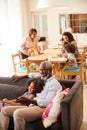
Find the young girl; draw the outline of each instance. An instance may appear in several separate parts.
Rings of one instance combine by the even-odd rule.
[[[43,88],[44,84],[43,80],[37,79],[33,79],[35,80],[31,82],[28,87],[28,91],[24,93],[24,94],[19,97],[15,99],[9,100],[6,98],[5,97],[2,101],[2,103],[5,103],[9,105],[9,104],[12,105],[27,105],[28,107],[29,103],[26,101],[26,97],[28,99],[33,99],[36,95],[36,93],[40,93]]]
[[[69,63],[66,68],[69,69],[76,69],[78,67],[76,61],[75,54],[74,56],[75,50],[75,46],[71,44],[66,44],[64,45],[65,53],[63,54],[64,58],[65,56],[69,62]]]

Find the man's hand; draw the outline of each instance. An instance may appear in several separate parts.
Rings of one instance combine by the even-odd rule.
[[[28,106],[30,104],[30,100],[28,98],[24,97],[19,97],[21,98],[17,98],[16,102],[19,103],[23,104]]]
[[[18,100],[15,102],[20,103],[24,105],[28,105],[27,106],[31,104],[37,105],[37,102],[34,100],[29,99],[25,97],[21,97],[16,99]]]

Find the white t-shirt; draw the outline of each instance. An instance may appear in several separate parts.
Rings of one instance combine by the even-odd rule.
[[[72,53],[67,53],[67,55],[68,59],[72,59],[68,61],[71,63],[69,65],[74,69],[76,69],[78,67],[76,61],[75,55]],[[73,63],[70,61],[73,60]]]

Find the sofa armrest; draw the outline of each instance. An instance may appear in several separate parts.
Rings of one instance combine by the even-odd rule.
[[[79,130],[83,117],[83,82],[78,80],[72,87],[68,95],[63,99],[61,103],[62,115],[62,124],[63,130]]]
[[[69,87],[71,90],[72,86],[76,83],[76,80],[67,80],[69,79],[65,80],[67,79],[61,79],[63,80],[58,80],[62,86],[63,88],[64,89]]]

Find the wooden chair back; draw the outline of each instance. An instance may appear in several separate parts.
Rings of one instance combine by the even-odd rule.
[[[81,81],[82,80],[83,80],[84,77],[84,81],[86,84],[86,66],[85,68],[86,64],[86,55],[83,53],[80,58],[79,56],[77,59],[78,68],[77,69],[69,70],[71,69],[66,69],[67,65],[68,63],[69,65],[68,61],[62,70],[62,78],[63,80],[65,76],[79,76]]]
[[[21,75],[28,74],[27,62],[26,58],[25,60],[22,60],[22,56],[20,51],[19,53],[13,54],[12,55],[12,60],[14,72],[14,74]]]
[[[86,56],[86,70],[87,68],[87,47],[84,47],[84,53]]]
[[[39,67],[41,63],[42,62],[48,60],[45,58],[40,60],[38,59],[34,60],[30,59],[32,60],[26,59],[27,60],[28,72],[39,72]]]
[[[78,47],[79,54],[83,54],[84,52],[84,47]]]
[[[58,50],[61,50],[63,45],[61,44],[63,43],[58,43]]]

